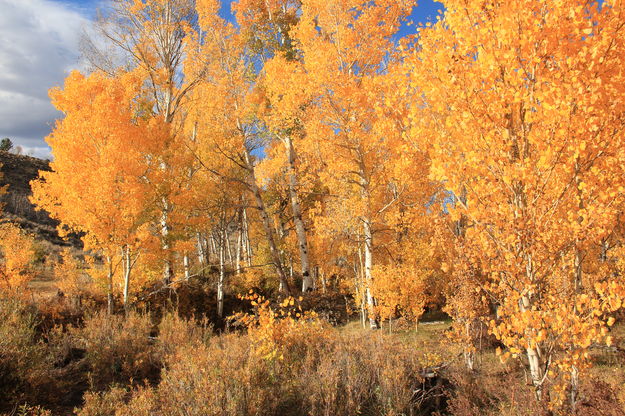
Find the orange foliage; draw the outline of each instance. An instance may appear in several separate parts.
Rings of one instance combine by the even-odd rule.
[[[487,4],[477,1],[447,1],[444,20],[419,32],[419,48],[407,55],[411,84],[422,94],[412,107],[413,137],[428,148],[432,162],[431,177],[455,193],[457,203],[449,207],[452,220],[465,222],[456,244],[462,245],[458,278],[465,279],[461,291],[479,290],[498,310],[498,318],[490,321],[490,329],[514,354],[527,353],[532,377],[538,392],[545,380],[576,374],[589,364],[587,350],[591,344],[605,340],[607,305],[600,287],[625,284],[620,277],[594,266],[603,260],[592,254],[613,229],[623,202],[625,149],[622,100],[623,28],[619,2],[569,2],[513,1]]]
[[[35,255],[33,238],[28,235],[17,226],[9,223],[0,225],[0,289],[14,293],[23,294],[27,284],[34,276],[34,271],[32,268],[32,263]]]

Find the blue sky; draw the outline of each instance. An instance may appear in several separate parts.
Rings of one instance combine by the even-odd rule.
[[[0,0],[0,138],[9,137],[15,144],[23,147],[25,152],[40,157],[49,157],[50,151],[43,139],[49,134],[55,121],[60,115],[49,102],[48,91],[51,87],[62,85],[63,80],[72,69],[80,68],[79,38],[81,33],[88,27],[99,5],[105,4],[107,0]],[[442,9],[442,4],[431,0],[421,0],[410,18],[415,22],[423,22],[436,17],[438,10]],[[415,32],[415,26],[403,26],[398,37]],[[222,14],[226,17],[230,16],[230,1],[224,0]]]
[[[422,0],[418,2],[418,6],[414,11],[411,17],[415,22],[424,22],[433,16],[436,16],[438,10],[442,10],[442,4],[431,0]],[[54,0],[54,1],[81,8],[87,11],[93,11],[101,0]],[[230,15],[230,5],[231,1],[222,0],[223,5],[224,15]],[[409,31],[409,28],[404,28],[405,32]]]

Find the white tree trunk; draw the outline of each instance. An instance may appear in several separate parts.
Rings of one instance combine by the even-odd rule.
[[[198,232],[197,235],[197,246],[198,258],[200,265],[201,263],[202,268],[204,268],[206,264],[206,254],[202,234]]]
[[[188,253],[185,252],[183,259],[184,273],[184,277],[187,282],[190,278],[190,273],[189,258]]]
[[[217,288],[217,313],[219,318],[223,317],[224,288],[225,276],[225,238],[222,236],[219,249],[219,278]]]
[[[256,202],[256,206],[260,214],[267,241],[270,251],[271,257],[279,279],[281,289],[288,295],[291,293],[290,287],[287,278],[276,242],[274,228],[265,206],[261,193],[260,188],[258,187],[255,175],[255,169],[250,154],[246,151],[244,155],[248,170],[249,177],[248,184]]]
[[[228,263],[231,267],[232,266],[234,262],[231,247],[230,235],[228,232],[228,228],[226,225],[224,229],[225,236],[225,240],[226,250],[228,259]]]
[[[528,345],[526,349],[526,352],[528,360],[532,382],[536,390],[536,394],[539,399],[541,398],[543,376],[543,372],[541,356],[537,347],[532,347]],[[528,295],[523,295],[520,300],[520,309],[522,313],[531,308],[530,299]]]
[[[248,267],[252,267],[252,257],[253,255],[249,235],[249,226],[247,218],[247,213],[245,208],[243,208],[243,240],[245,247],[244,251],[246,258],[246,263]]]
[[[162,201],[163,206],[162,209],[160,222],[161,228],[161,242],[165,257],[164,263],[163,276],[163,281],[165,285],[169,285],[171,283],[173,276],[173,267],[169,251],[170,247],[169,242],[170,227],[168,222],[169,204],[166,198],[163,198]]]
[[[575,414],[576,412],[576,406],[578,397],[579,389],[579,372],[577,366],[572,366],[570,376],[571,374],[571,380],[570,405],[572,413]]]
[[[124,280],[123,297],[124,308],[127,312],[129,305],[129,289],[132,266],[131,253],[130,248],[127,244],[126,247],[122,249],[123,261]]]
[[[219,257],[217,248],[214,236],[212,233],[209,238],[210,246],[211,249],[214,254],[218,257]]]
[[[310,267],[308,241],[302,215],[301,207],[297,193],[298,183],[295,168],[295,160],[296,156],[292,141],[290,137],[286,137],[283,141],[285,146],[288,163],[288,184],[292,211],[300,256],[300,260],[302,277],[302,292],[306,292],[312,290],[312,277]]]
[[[364,300],[364,294],[361,282],[362,282],[361,269],[359,266],[358,262],[354,261],[354,286],[355,292],[360,300],[359,311],[360,309],[360,316],[361,324],[364,330],[366,327],[366,323],[367,317],[366,304]],[[362,258],[361,251],[359,248],[358,255],[360,264],[362,265]]]
[[[368,310],[370,329],[379,329],[379,324],[375,312],[375,301],[371,289],[372,282],[373,252],[373,240],[370,218],[363,218],[363,228],[365,244],[364,245],[364,263],[365,285],[366,295]]]
[[[239,275],[241,271],[241,260],[242,252],[243,236],[243,232],[242,225],[240,222],[237,232],[236,246],[235,255],[235,271],[237,275]]]
[[[111,256],[107,256],[106,260],[108,268],[107,279],[107,313],[112,316],[113,310],[113,268]]]
[[[465,347],[463,353],[464,358],[466,367],[471,371],[475,371],[475,359],[473,349]],[[465,335],[468,339],[472,339],[471,329],[472,323],[471,319],[467,319],[465,323]]]

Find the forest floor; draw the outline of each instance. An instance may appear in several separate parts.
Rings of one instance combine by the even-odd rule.
[[[498,344],[484,329],[482,338],[478,341],[474,372],[467,372],[460,345],[451,338],[452,321],[443,313],[425,313],[418,326],[401,319],[383,322],[382,328],[375,332],[383,337],[364,348],[378,348],[376,342],[381,342],[380,348],[385,348],[394,343],[402,344],[411,357],[397,357],[396,370],[405,364],[415,368],[432,369],[443,383],[444,392],[440,395],[450,399],[450,404],[443,413],[457,416],[478,415],[534,415],[533,410],[522,406],[521,401],[526,400],[531,389],[523,355],[502,362],[495,352]],[[591,352],[593,366],[581,372],[584,381],[580,402],[581,415],[625,415],[625,322],[621,319],[610,330],[615,343],[610,347],[596,345]],[[91,335],[90,331],[97,331],[100,325],[86,323],[87,327],[70,331],[71,337],[60,338],[61,342],[51,350],[68,350],[61,357],[71,364],[66,368],[59,368],[60,374],[74,374],[76,383],[69,383],[62,393],[73,397],[67,403],[54,408],[53,414],[66,415],[72,414],[74,408],[82,403],[82,395],[86,389],[91,388],[88,374],[98,368],[105,368],[88,353],[86,358],[71,358],[72,351],[82,351],[83,344],[75,342],[80,339],[97,339],[103,348],[119,348],[120,353],[129,354],[125,346],[141,349],[136,345],[143,335],[131,326],[127,328],[121,319],[118,331],[120,345],[110,344],[107,340],[113,333]],[[39,305],[63,304],[67,301],[58,296],[58,290],[51,273],[43,273],[28,284],[33,292],[32,302]],[[335,332],[345,344],[363,342],[370,338],[371,330],[353,315],[348,322],[336,324]],[[232,342],[233,338],[225,333],[222,342]],[[325,301],[316,304],[329,305],[332,298],[324,298],[319,294]],[[152,351],[155,346],[146,344],[146,351]],[[203,292],[197,292],[197,296],[213,296]],[[110,356],[109,360],[114,363],[118,357]]]

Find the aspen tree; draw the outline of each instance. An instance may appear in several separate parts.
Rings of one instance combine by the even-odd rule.
[[[183,63],[189,44],[189,39],[198,36],[195,32],[198,18],[194,0],[113,0],[101,11],[96,27],[97,39],[87,39],[86,56],[93,66],[112,75],[120,68],[129,68],[141,74],[144,79],[145,92],[151,99],[151,108],[146,108],[154,118],[161,118],[169,126],[169,135],[153,139],[161,141],[158,151],[150,155],[154,166],[151,172],[154,177],[147,176],[143,178],[152,188],[152,192],[157,196],[158,216],[154,221],[160,235],[163,254],[163,281],[165,285],[171,283],[174,273],[174,260],[172,250],[177,232],[172,233],[173,223],[172,216],[177,216],[176,198],[180,197],[181,182],[186,176],[180,174],[186,164],[191,163],[191,159],[185,157],[185,138],[181,137],[184,114],[185,99],[190,91],[199,83],[201,71],[194,73],[183,71]],[[97,47],[103,42],[109,49]]]
[[[490,320],[490,330],[510,349],[506,354],[526,354],[532,381],[539,398],[546,379],[557,380],[554,400],[562,399],[564,384],[589,365],[588,346],[605,339],[608,322],[606,313],[616,307],[605,290],[623,285],[618,275],[602,273],[589,266],[595,261],[587,253],[613,230],[623,198],[624,135],[622,90],[623,22],[621,1],[592,2],[562,1],[517,1],[486,3],[479,1],[447,1],[444,20],[422,30],[408,70],[422,97],[413,104],[414,137],[429,145],[432,162],[431,176],[457,195],[466,192],[466,200],[451,210],[452,218],[466,217],[467,223],[464,247],[468,269],[478,270],[483,278],[475,282],[489,302],[497,303],[499,319]]]
[[[146,184],[139,178],[146,169],[144,153],[150,151],[153,138],[168,135],[166,125],[157,119],[142,119],[144,100],[141,88],[142,80],[133,73],[122,74],[112,78],[98,71],[87,77],[74,71],[66,80],[63,89],[52,89],[51,95],[56,108],[63,112],[66,117],[57,123],[52,133],[46,140],[53,150],[54,160],[51,164],[52,171],[40,173],[40,179],[31,182],[33,192],[32,201],[60,222],[60,230],[63,235],[69,232],[85,233],[83,239],[86,249],[101,253],[102,257],[109,260],[109,302],[112,306],[113,261],[117,262],[121,250],[126,253],[139,244],[144,213],[149,210],[150,201],[146,199]],[[128,290],[131,268],[127,266],[125,294]]]

